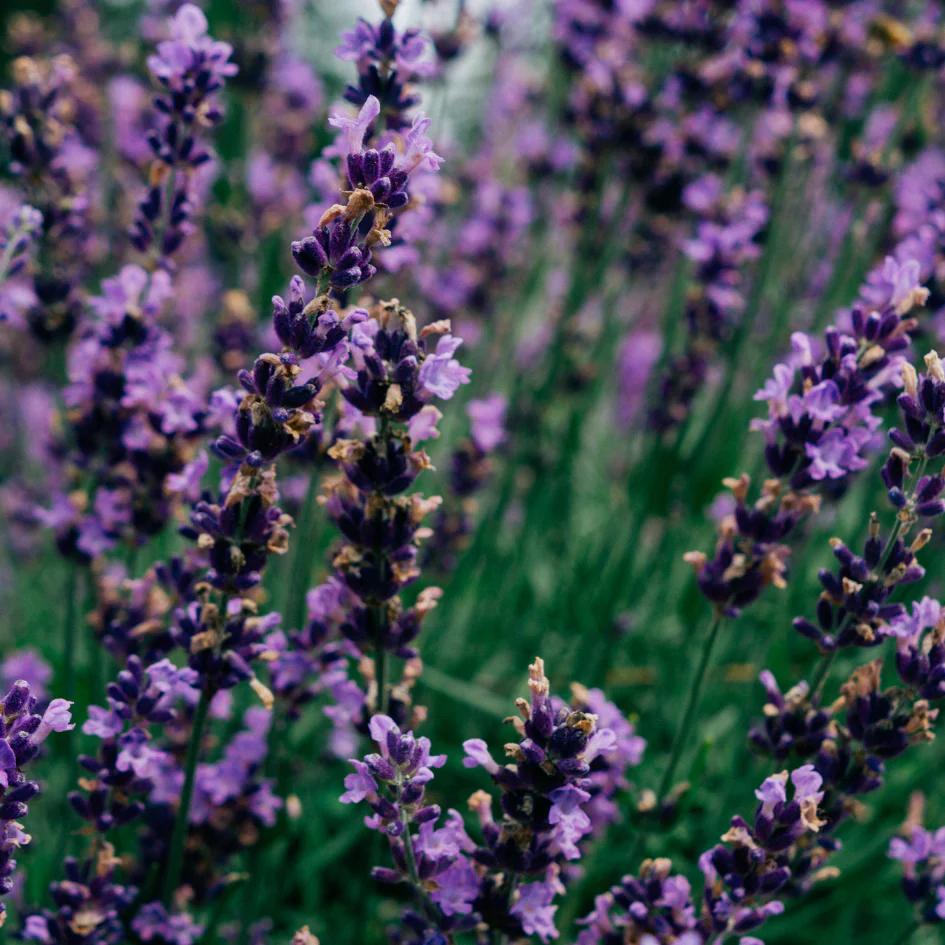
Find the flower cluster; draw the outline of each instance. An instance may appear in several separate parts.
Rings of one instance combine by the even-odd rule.
[[[896,381],[915,321],[908,314],[927,299],[928,291],[919,284],[920,269],[916,261],[899,265],[890,256],[884,267],[888,285],[882,309],[868,309],[857,303],[850,315],[848,331],[833,326],[825,332],[823,352],[818,358],[813,340],[798,332],[792,338],[792,358],[776,366],[774,375],[755,396],[768,403],[769,419],[752,424],[766,436],[765,460],[773,477],[765,483],[762,498],[749,505],[747,477],[729,481],[736,499],[735,513],[724,518],[713,558],[695,552],[687,558],[696,566],[701,592],[724,612],[735,612],[755,600],[767,584],[784,584],[788,548],[783,542],[804,516],[820,507],[818,488],[828,482],[834,490],[867,465],[864,455],[874,444],[879,418],[873,411]]]
[[[906,608],[888,600],[899,586],[920,580],[926,573],[914,556],[932,537],[929,528],[919,532],[908,546],[905,541],[911,528],[921,519],[929,521],[945,512],[945,505],[939,497],[945,485],[941,472],[928,473],[929,464],[945,451],[945,370],[934,351],[925,358],[928,373],[920,376],[908,362],[903,365],[904,392],[898,398],[904,429],[894,428],[889,433],[893,446],[881,472],[889,501],[896,511],[896,525],[884,542],[877,516],[873,517],[862,557],[853,553],[837,538],[830,543],[841,567],[837,575],[825,570],[818,575],[825,590],[818,604],[817,625],[801,617],[794,621],[795,630],[814,640],[823,651],[854,645],[874,647]]]
[[[181,880],[202,899],[219,892],[228,882],[225,869],[234,856],[258,843],[262,832],[274,825],[284,801],[275,794],[273,779],[263,776],[263,766],[269,754],[268,738],[272,717],[271,711],[255,705],[244,713],[243,726],[229,737],[218,760],[199,763],[197,767],[189,818],[188,851]],[[166,856],[168,836],[175,814],[174,806],[184,783],[184,773],[178,766],[167,766],[149,795],[148,830],[142,840],[143,849],[155,857]],[[171,919],[181,923],[194,921],[184,913]]]
[[[52,883],[50,887],[50,896],[55,907],[31,914],[25,918],[22,935],[25,940],[47,945],[71,945],[77,938],[100,945],[121,945],[126,939],[121,915],[134,901],[137,895],[137,888],[115,882],[114,874],[117,865],[114,849],[106,842],[96,858],[80,862],[70,857],[65,862],[62,880]]]
[[[351,84],[345,89],[344,99],[360,108],[372,97],[376,99],[386,127],[397,131],[410,123],[405,113],[419,102],[419,96],[412,90],[411,83],[416,79],[430,74],[432,65],[426,58],[427,42],[420,30],[411,29],[401,32],[395,27],[390,17],[397,5],[395,1],[385,11],[386,17],[376,26],[363,19],[359,19],[356,27],[342,35],[342,44],[335,50],[339,58],[355,62],[358,74],[357,85]]]
[[[447,757],[431,755],[429,740],[400,730],[390,717],[375,715],[370,722],[370,734],[380,751],[351,762],[355,771],[345,779],[344,803],[368,802],[373,812],[366,825],[388,835],[395,868],[376,867],[373,876],[386,883],[409,883],[419,906],[404,913],[399,931],[406,941],[424,940],[422,934],[450,934],[480,926],[511,936],[538,935],[545,942],[558,935],[554,925],[555,897],[565,889],[560,878],[566,865],[578,859],[587,840],[616,818],[615,795],[625,784],[625,770],[639,762],[644,745],[631,726],[599,691],[575,687],[574,706],[550,696],[540,658],[530,669],[531,701],[517,700],[521,718],[514,720],[522,742],[505,747],[512,762],[502,767],[493,760],[484,741],[475,738],[464,743],[466,767],[484,767],[501,790],[502,820],[493,821],[489,794],[478,790],[470,799],[470,809],[477,814],[483,839],[479,845],[470,837],[458,812],[452,809],[439,827],[440,807],[426,803],[425,794],[435,768],[443,766]],[[608,725],[597,727],[597,717],[581,707],[600,709]]]
[[[81,782],[82,790],[71,793],[69,799],[75,811],[99,833],[104,834],[140,817],[145,808],[144,801],[157,781],[166,778],[168,768],[173,766],[173,759],[156,741],[152,726],[167,725],[179,717],[179,703],[195,701],[197,675],[189,669],[178,670],[167,658],[145,668],[138,656],[131,656],[116,678],[107,688],[108,707],[90,705],[88,719],[83,725],[83,732],[100,740],[97,754],[80,756],[79,763],[88,774]]]
[[[411,836],[411,827],[432,824],[439,818],[439,808],[424,804],[425,786],[433,777],[433,768],[441,767],[447,759],[442,755],[431,755],[429,740],[400,730],[390,717],[376,714],[370,721],[370,734],[378,749],[377,753],[368,754],[363,761],[351,760],[355,771],[345,778],[346,792],[340,797],[343,803],[368,802],[374,812],[366,821],[366,825],[390,837],[396,870],[375,870],[376,877],[396,882],[406,875],[415,883],[431,879],[449,863],[448,855],[438,860],[426,852],[423,841],[423,830],[416,842]]]
[[[701,909],[695,904],[688,879],[672,872],[672,863],[667,859],[645,860],[636,875],[628,875],[607,893],[597,896],[594,911],[581,921],[585,927],[578,939],[579,945],[609,945],[624,941],[672,941],[682,945],[700,945],[738,935],[740,945],[758,945],[759,940],[745,934],[758,928],[768,918],[783,912],[783,904],[774,897],[791,879],[790,852],[797,843],[822,828],[817,806],[822,802],[821,777],[810,764],[790,772],[781,772],[766,779],[755,793],[759,803],[752,821],[736,816],[721,842],[701,855],[699,862],[705,884]]]
[[[339,145],[345,164],[346,204],[336,203],[323,213],[311,235],[293,243],[292,252],[298,266],[309,275],[316,278],[320,288],[329,289],[336,294],[367,281],[377,272],[372,260],[375,247],[391,245],[391,225],[398,214],[410,205],[409,177],[419,170],[437,171],[440,161],[426,133],[430,120],[418,115],[409,131],[379,149],[365,146],[365,142],[381,112],[379,99],[369,96],[355,119],[338,116],[332,121],[342,130],[343,138]]]
[[[360,731],[365,728],[366,696],[349,674],[351,661],[358,653],[341,631],[351,607],[351,594],[337,577],[330,577],[323,584],[309,590],[306,596],[307,620],[302,629],[286,631],[277,629],[267,637],[270,682],[280,708],[291,718],[298,718],[304,706],[326,692],[331,700],[323,710],[333,726],[329,744],[332,754],[345,759],[355,750]],[[391,694],[392,703],[405,702],[396,692]],[[394,707],[395,714],[402,714],[402,709]]]
[[[563,864],[581,857],[581,842],[594,828],[587,808],[592,798],[592,766],[598,755],[615,747],[616,733],[599,729],[595,715],[553,701],[542,660],[537,659],[529,669],[530,700],[518,699],[517,705],[521,718],[513,720],[521,741],[505,747],[511,763],[501,767],[491,755],[485,742],[477,738],[464,742],[465,766],[485,768],[501,791],[501,818],[494,821],[489,794],[479,793],[472,803],[480,822],[484,842],[475,849],[475,860],[489,869],[482,883],[479,907],[491,925],[513,935],[538,934],[545,942],[557,935],[554,925],[555,895],[563,889],[558,874]]]
[[[68,427],[51,448],[65,460],[58,498],[43,519],[53,530],[62,553],[92,560],[123,541],[137,545],[164,528],[181,501],[174,482],[186,482],[188,471],[200,467],[196,446],[203,434],[206,408],[181,376],[183,361],[173,350],[170,335],[159,325],[159,315],[172,296],[172,287],[165,273],[150,275],[138,266],[128,265],[114,278],[104,280],[101,295],[91,300],[95,318],[87,324],[68,358],[69,383],[64,392]]]

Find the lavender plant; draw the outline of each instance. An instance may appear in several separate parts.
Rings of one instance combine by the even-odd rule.
[[[439,0],[346,11],[341,4],[56,1],[46,13],[0,10],[7,87],[0,94],[0,741],[0,908],[14,938],[53,945],[388,942],[398,945],[712,945],[836,941],[917,943],[939,933],[945,893],[940,832],[923,825],[941,763],[934,733],[945,685],[939,522],[945,512],[945,322],[945,146],[941,100],[945,15],[931,0],[742,0],[700,3],[522,0],[489,6]],[[528,664],[528,694],[511,701]]]

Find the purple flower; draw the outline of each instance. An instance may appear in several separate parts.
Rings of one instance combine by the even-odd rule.
[[[225,43],[213,40],[208,34],[208,22],[202,11],[193,4],[188,3],[181,6],[175,16],[167,22],[171,39],[158,44],[156,54],[148,57],[147,64],[150,71],[158,78],[172,88],[179,89],[188,75],[203,69],[210,80],[204,80],[209,92],[222,86],[222,79],[237,75],[238,66],[228,61],[233,48]]]
[[[520,885],[516,892],[515,900],[509,910],[520,922],[525,933],[529,935],[536,935],[546,943],[558,937],[559,933],[554,924],[554,915],[558,908],[553,901],[557,893],[564,890],[555,876],[547,880]]]
[[[345,147],[339,153],[342,157],[352,154],[361,154],[366,133],[380,113],[380,104],[377,98],[371,94],[365,101],[355,118],[351,118],[342,113],[333,114],[329,119],[329,125],[341,131]]]
[[[202,10],[190,3],[183,5],[168,23],[171,39],[158,43],[156,54],[147,57],[147,65],[153,76],[166,91],[156,98],[153,125],[147,135],[148,144],[164,173],[160,176],[152,172],[148,187],[138,203],[137,212],[130,231],[132,245],[143,253],[155,247],[160,258],[168,258],[178,250],[194,227],[195,195],[194,174],[212,159],[211,152],[202,145],[197,130],[218,124],[224,117],[215,96],[224,86],[225,80],[237,74],[238,68],[230,59],[232,48],[229,44],[213,40],[207,33],[208,24]],[[174,189],[166,189],[164,178],[170,179]]]
[[[907,900],[916,908],[916,915],[920,923],[935,924],[945,921],[945,827],[929,831],[921,823],[926,799],[920,794],[915,794],[911,799],[908,818],[902,829],[902,835],[891,840],[888,851],[889,857],[900,862],[903,866],[902,888]]]
[[[816,481],[828,478],[833,479],[843,478],[856,471],[865,467],[867,463],[859,454],[863,441],[859,431],[846,431],[836,427],[829,430],[815,443],[805,444],[806,455],[811,461],[809,472],[810,477]]]
[[[445,400],[450,399],[462,384],[469,383],[471,370],[461,365],[453,356],[462,343],[461,339],[445,334],[439,339],[435,351],[424,359],[419,372],[419,393],[428,397],[435,396]]]
[[[431,893],[430,898],[447,917],[472,914],[473,906],[479,894],[480,883],[478,875],[469,860],[463,857],[457,857],[453,863],[436,877],[437,888]]]
[[[60,732],[70,731],[75,728],[70,711],[73,702],[58,698],[52,700],[42,716],[40,724],[37,728],[33,738],[34,743],[41,744],[53,732]]]
[[[442,157],[433,151],[433,143],[426,133],[431,124],[431,120],[419,113],[413,120],[411,128],[404,137],[405,153],[401,167],[408,174],[418,170],[438,171],[443,161]]]
[[[551,803],[548,819],[553,828],[554,840],[565,858],[570,860],[579,859],[582,854],[576,843],[591,830],[591,819],[582,807],[591,799],[590,793],[573,785],[566,785],[551,792],[548,796]]]
[[[468,768],[477,767],[482,767],[490,774],[494,774],[499,770],[499,766],[492,756],[485,741],[477,738],[467,740],[462,743],[465,754],[463,765]]]
[[[437,425],[442,416],[442,412],[437,408],[428,404],[421,409],[408,423],[408,434],[413,444],[440,437]]]
[[[338,799],[345,804],[359,803],[364,800],[376,796],[377,792],[377,785],[367,764],[352,758],[350,762],[355,769],[353,773],[347,775],[344,780],[346,790]]]

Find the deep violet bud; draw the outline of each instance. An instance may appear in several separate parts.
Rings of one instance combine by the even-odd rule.
[[[292,279],[288,303],[279,296],[273,297],[273,326],[277,335],[284,345],[302,360],[321,354],[341,360],[347,356],[347,342],[351,328],[368,317],[366,312],[357,308],[341,318],[330,308],[326,297],[317,298],[306,304],[304,282],[297,276]]]

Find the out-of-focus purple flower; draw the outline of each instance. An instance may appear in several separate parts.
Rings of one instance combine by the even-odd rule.
[[[648,329],[637,329],[630,332],[620,345],[617,357],[617,389],[616,412],[618,423],[625,429],[631,424],[639,409],[648,385],[652,370],[658,359],[662,348],[662,338],[659,333]]]
[[[170,913],[161,902],[150,902],[141,906],[131,924],[134,931],[142,941],[160,943],[160,945],[195,945],[204,933],[204,926],[195,922],[187,913]]]
[[[50,666],[39,654],[35,649],[27,647],[9,654],[0,664],[0,688],[6,691],[18,680],[23,680],[29,685],[32,695],[39,701],[43,701],[46,694],[46,686],[52,676],[52,670]]]
[[[500,394],[492,394],[487,397],[479,399],[471,399],[466,409],[470,420],[470,435],[476,447],[484,453],[492,453],[506,438],[505,421],[508,403],[506,398]]]
[[[18,197],[3,188],[1,217],[3,253],[0,257],[0,322],[7,322],[18,328],[28,328],[34,339],[44,344],[68,337],[79,323],[84,303],[84,284],[99,256],[90,227],[98,161],[83,136],[80,84],[76,62],[65,54],[44,59],[21,56],[13,62],[13,84],[0,101],[0,136],[8,156],[8,170],[23,190]],[[27,244],[34,241],[37,249],[35,265],[27,266]]]
[[[743,287],[746,267],[760,252],[759,244],[768,216],[768,206],[762,192],[736,190],[732,194],[718,193],[717,201],[701,209],[693,237],[684,243],[683,249],[695,265],[694,286],[687,299],[686,312],[687,335],[682,352],[670,358],[664,370],[661,383],[650,412],[649,424],[659,430],[670,429],[685,418],[697,393],[706,380],[717,348],[729,335],[735,320],[745,306]]]
[[[144,253],[155,247],[160,259],[166,259],[177,251],[191,230],[196,196],[191,179],[196,171],[211,160],[211,153],[200,141],[199,130],[219,124],[223,114],[215,96],[229,78],[237,74],[238,68],[230,59],[232,48],[229,44],[213,40],[207,33],[208,23],[202,11],[192,3],[183,4],[167,24],[171,38],[158,44],[156,53],[148,57],[147,64],[152,75],[167,92],[156,97],[154,123],[146,138],[163,173],[152,173],[148,188],[139,202],[130,237],[135,248]]]

